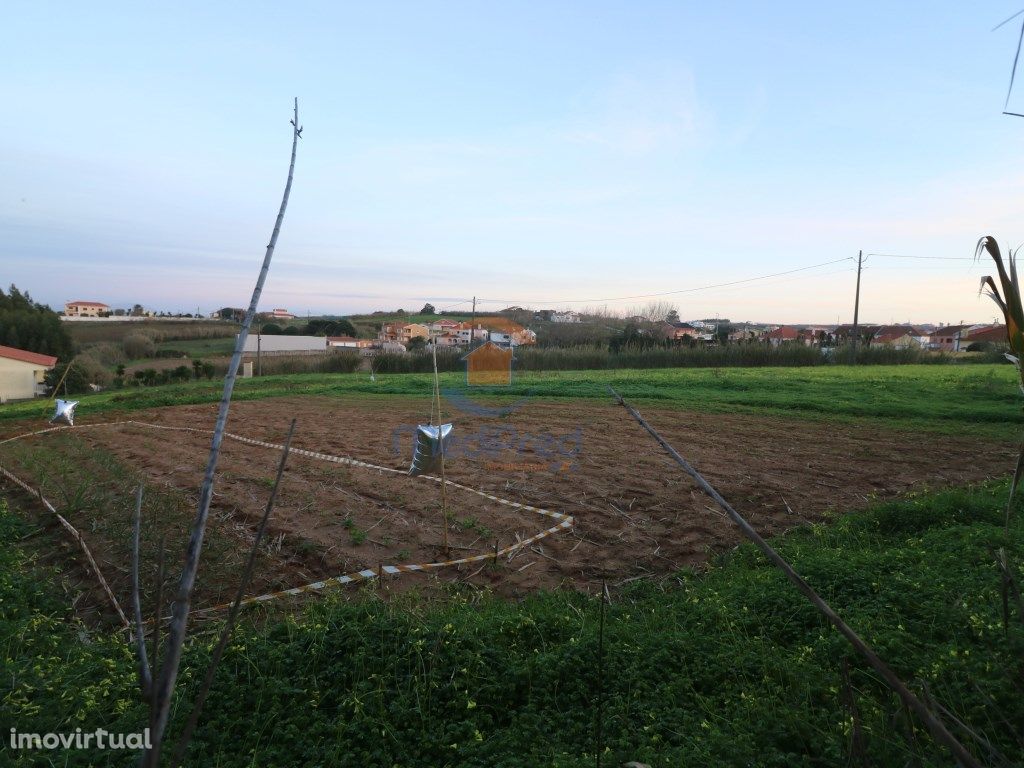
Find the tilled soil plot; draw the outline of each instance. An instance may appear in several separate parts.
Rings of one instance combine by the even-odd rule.
[[[561,585],[590,590],[602,579],[614,584],[637,578],[658,578],[738,543],[738,532],[622,408],[612,403],[530,401],[501,417],[465,407],[451,414],[457,440],[446,461],[446,479],[510,500],[574,516],[575,527],[549,536],[494,565],[485,561],[433,571],[439,578],[491,585],[510,597]],[[640,411],[765,536],[917,488],[967,483],[1010,472],[1015,452],[1011,444],[957,436],[745,415],[716,415],[643,407]],[[267,537],[265,566],[277,572],[257,574],[251,591],[255,593],[380,566],[444,561],[441,492],[438,482],[292,455]],[[301,397],[233,403],[229,431],[250,438],[281,444],[291,417],[298,420],[293,446],[403,470],[408,469],[414,426],[427,420],[428,405],[409,398],[342,400],[326,397]],[[209,435],[124,425],[75,431],[93,449],[109,452],[165,490],[195,495],[209,446]],[[227,440],[224,444],[211,520],[218,536],[238,537],[239,549],[247,546],[268,496],[279,452]],[[493,552],[554,525],[550,518],[501,505],[460,489],[447,488],[451,558]],[[131,414],[134,421],[209,429],[215,420],[216,405],[175,407]],[[424,582],[423,575],[411,574],[391,578],[391,588]]]

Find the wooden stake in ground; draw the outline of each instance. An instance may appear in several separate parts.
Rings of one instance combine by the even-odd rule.
[[[438,442],[440,454],[441,484],[443,531],[443,542],[445,557],[450,557],[450,550],[448,536],[449,527],[446,487],[444,440],[442,424],[441,404],[439,386],[439,376],[436,357],[436,339],[433,348],[434,395],[436,402],[438,438]]]
[[[980,764],[917,697],[910,691],[883,660],[857,635],[792,567],[788,562],[779,555],[692,465],[688,462],[630,405],[610,386],[610,392],[627,411],[666,451],[695,482],[706,493],[721,507],[742,532],[794,585],[833,625],[868,662],[871,666],[897,694],[908,708],[914,711],[926,725],[936,741],[950,749],[959,764],[965,768],[981,768]]]

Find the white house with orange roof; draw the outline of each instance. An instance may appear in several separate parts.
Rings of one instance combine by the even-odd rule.
[[[45,395],[44,376],[57,362],[56,357],[0,345],[0,403],[11,400],[30,399],[36,396]]]
[[[64,315],[70,317],[98,317],[106,313],[110,312],[110,307],[104,303],[91,301],[78,300],[65,303]]]

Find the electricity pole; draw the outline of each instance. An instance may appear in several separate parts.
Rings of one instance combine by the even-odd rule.
[[[862,262],[863,254],[861,249],[858,255],[857,275],[853,326],[852,337],[852,364],[856,365],[856,353],[859,334],[859,303]]]
[[[476,298],[474,295],[472,303],[472,308],[471,323],[469,343],[469,349],[472,350],[475,339],[475,326],[476,304]]]

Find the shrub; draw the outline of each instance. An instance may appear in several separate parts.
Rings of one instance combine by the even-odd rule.
[[[90,346],[83,352],[106,366],[115,366],[124,363],[126,358],[123,346],[110,342],[104,342]]]
[[[156,352],[156,346],[152,337],[144,333],[133,333],[126,336],[122,343],[124,352],[130,359],[149,358],[154,356]]]

